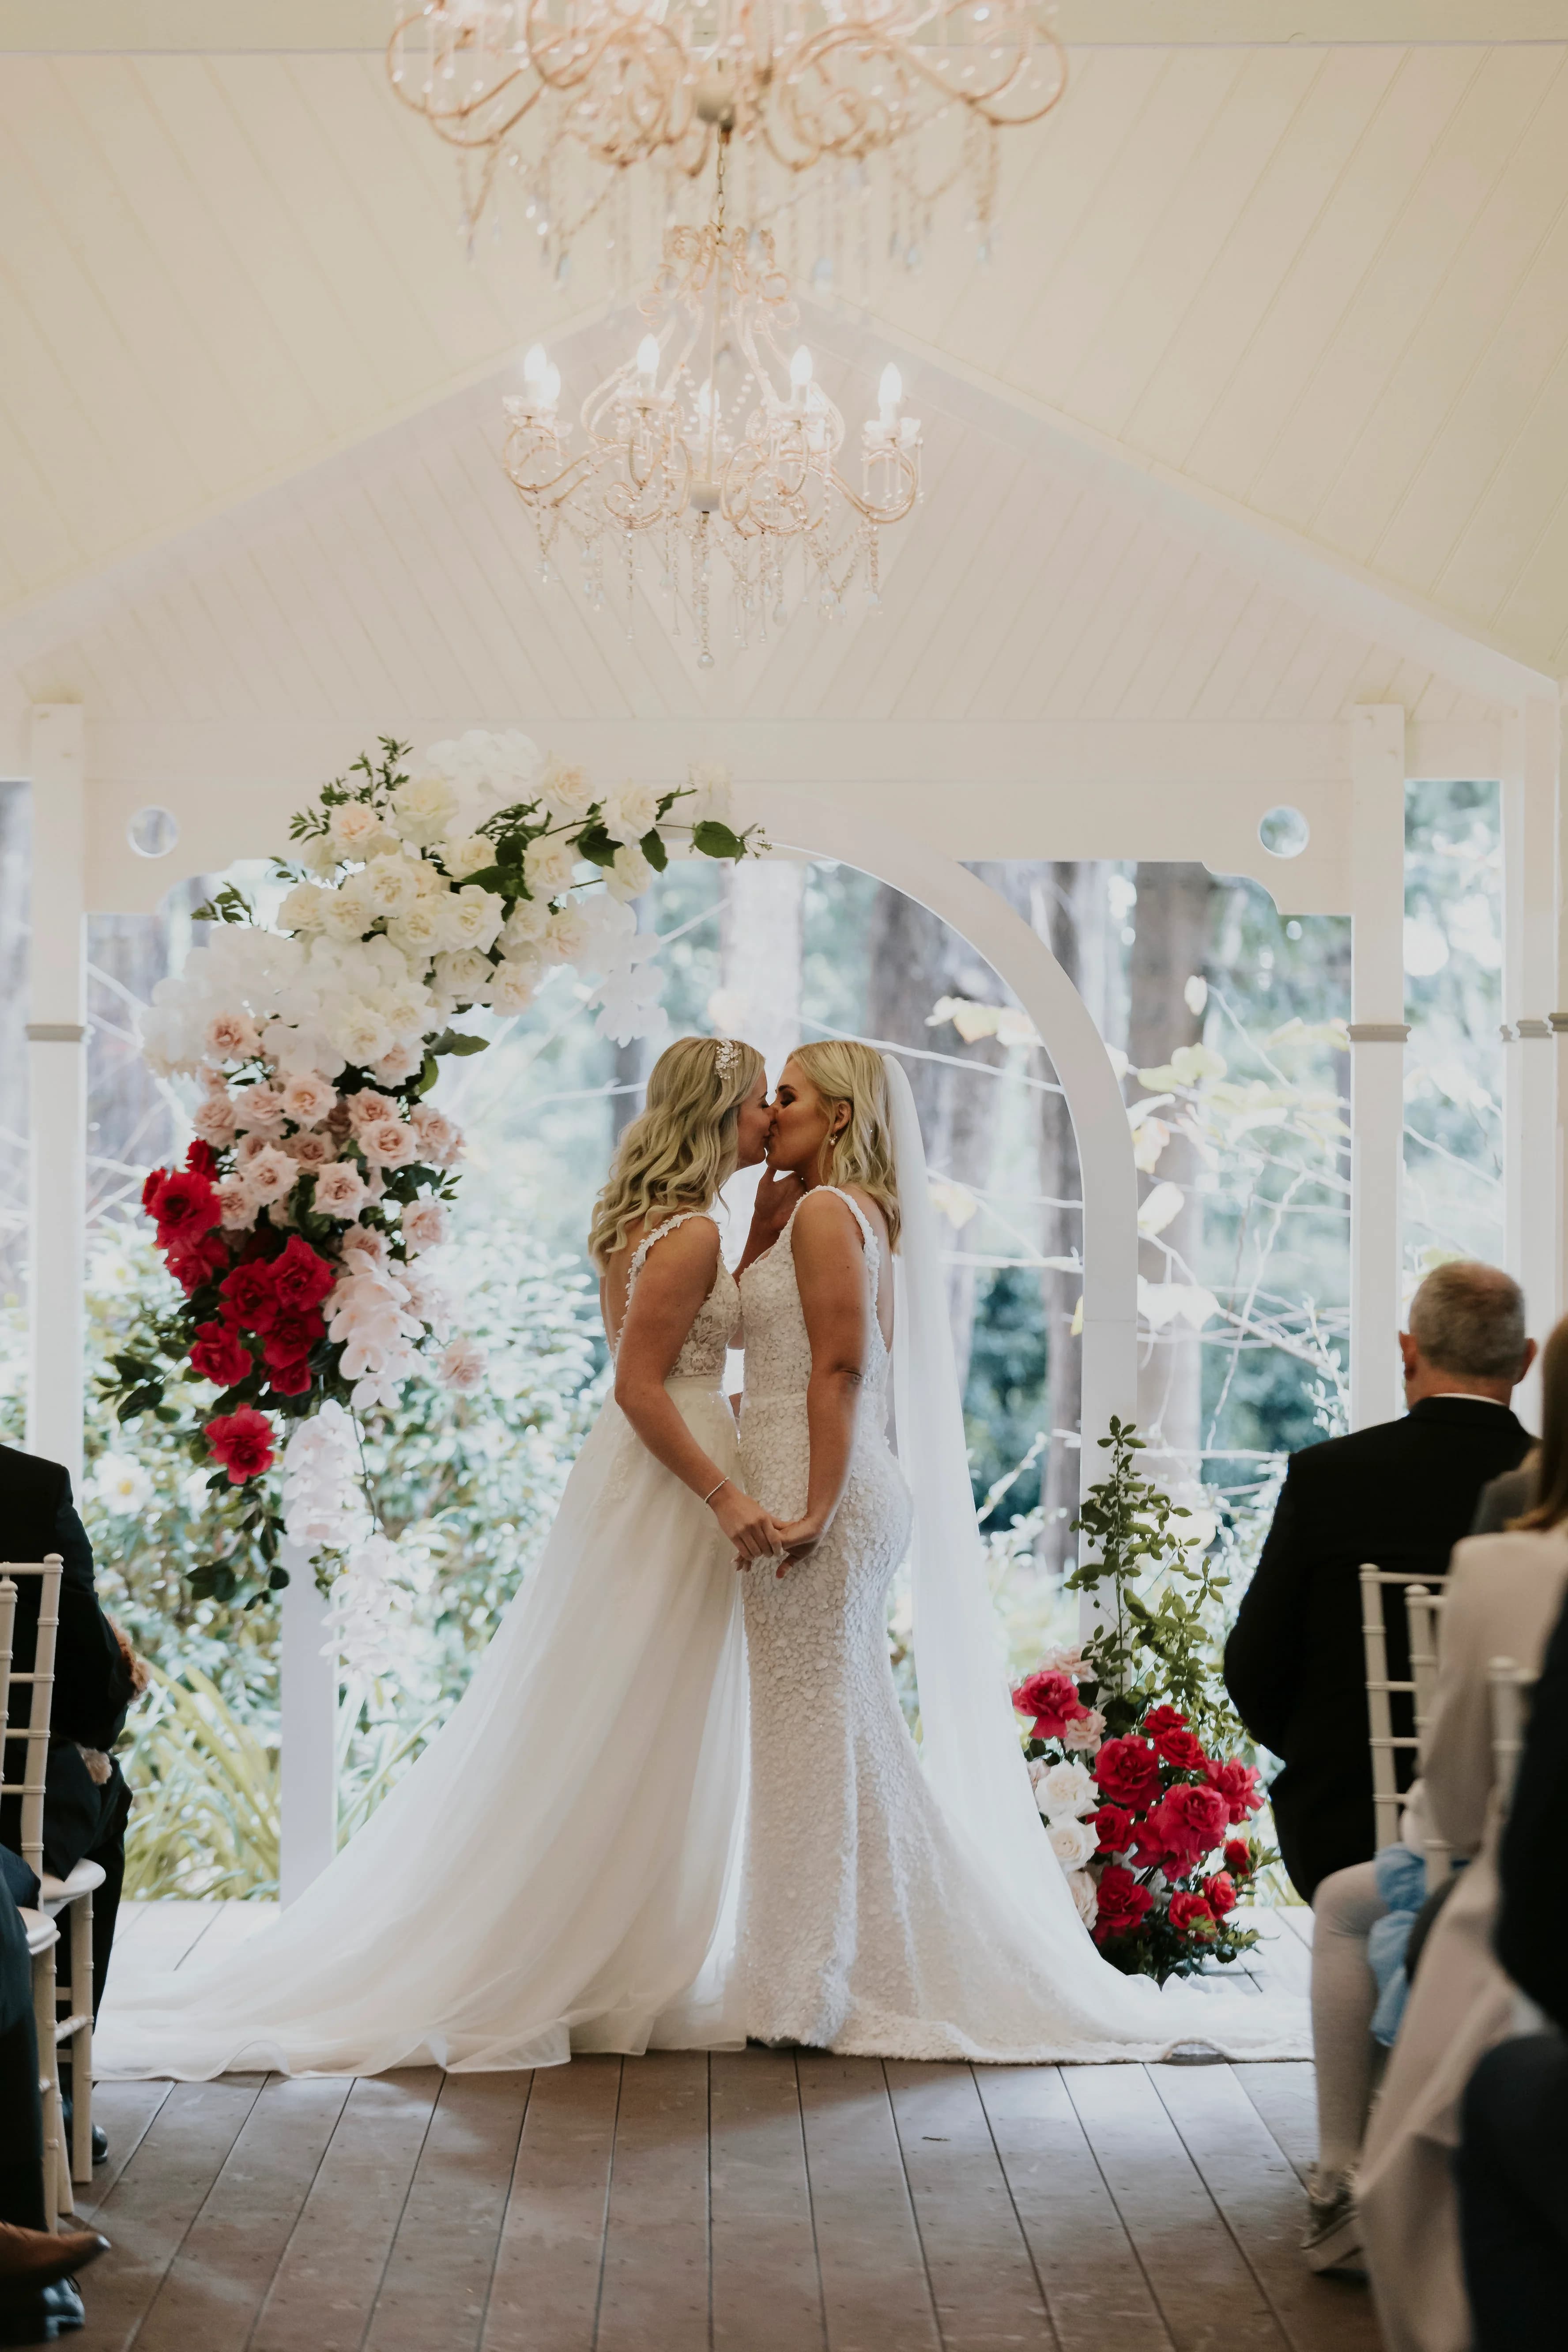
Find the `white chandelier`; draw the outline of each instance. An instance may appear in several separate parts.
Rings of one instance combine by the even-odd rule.
[[[662,163],[671,183],[697,180],[727,134],[775,187],[824,163],[863,169],[871,158],[893,152],[910,219],[966,175],[973,187],[975,225],[984,231],[995,203],[997,131],[1043,118],[1065,90],[1066,58],[1039,0],[436,0],[396,25],[386,55],[393,89],[457,151],[463,166],[463,206],[470,236],[504,159],[524,174],[539,234],[559,259],[633,165]],[[572,182],[572,160],[590,166],[585,188]]]
[[[812,355],[804,343],[784,355],[798,314],[770,233],[726,226],[723,142],[720,142],[716,211],[706,226],[669,228],[660,273],[639,307],[649,326],[634,354],[591,392],[581,411],[582,447],[560,419],[561,374],[539,344],[526,354],[523,394],[507,397],[506,470],[538,528],[542,577],[551,579],[552,552],[563,528],[579,547],[589,604],[604,609],[605,551],[615,547],[624,566],[629,635],[640,550],[655,550],[673,628],[679,635],[684,557],[699,667],[712,667],[711,591],[714,559],[728,566],[735,643],[742,647],[786,622],[792,592],[814,590],[822,617],[838,618],[855,577],[864,566],[868,608],[880,605],[879,531],[909,516],[920,494],[921,423],[902,414],[902,383],[895,365],[882,371],[878,417],[861,427],[857,483],[838,468],[847,429],[841,413],[816,381]]]

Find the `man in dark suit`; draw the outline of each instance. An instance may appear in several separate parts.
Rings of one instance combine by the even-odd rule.
[[[1415,1294],[1408,1332],[1400,1335],[1408,1415],[1308,1449],[1292,1458],[1268,1541],[1225,1651],[1226,1685],[1248,1732],[1284,1762],[1269,1790],[1282,1855],[1293,1883],[1307,1901],[1330,1873],[1372,1859],[1375,1844],[1359,1571],[1364,1562],[1426,1583],[1444,1579],[1453,1544],[1469,1531],[1482,1486],[1518,1465],[1531,1442],[1510,1407],[1510,1393],[1533,1360],[1520,1287],[1499,1268],[1458,1261],[1436,1268]],[[1404,1608],[1396,1587],[1385,1612],[1391,1679],[1407,1676],[1408,1653]]]
[[[1504,2042],[1480,2062],[1467,2088],[1457,2161],[1465,2269],[1478,2352],[1516,2352],[1561,2340],[1568,2293],[1568,1613],[1565,1610],[1548,1646],[1536,1690],[1499,1863],[1500,1902],[1495,1947],[1503,1967],[1542,2013],[1550,2030]]]
[[[32,1563],[58,1551],[64,1562],[46,1783],[43,1859],[47,1872],[63,1879],[83,1859],[100,1863],[106,1875],[93,1900],[94,2010],[101,2003],[124,1871],[124,1831],[132,1798],[117,1762],[108,1753],[121,1731],[138,1684],[132,1663],[97,1600],[91,1547],[73,1505],[68,1473],[61,1466],[0,1444],[0,1558]],[[14,1664],[17,1672],[32,1669],[37,1638],[40,1579],[18,1579]],[[20,1800],[8,1797],[0,1808],[0,1843],[20,1852]]]

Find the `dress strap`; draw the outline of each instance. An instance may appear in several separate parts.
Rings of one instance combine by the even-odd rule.
[[[860,1230],[863,1241],[867,1265],[872,1275],[879,1277],[880,1261],[880,1245],[877,1235],[863,1210],[848,1192],[834,1186],[820,1185],[813,1189],[817,1192],[830,1193],[843,1201],[849,1209]]]
[[[717,1221],[708,1212],[691,1210],[676,1213],[646,1232],[635,1250],[628,1267],[623,1310],[622,1328],[630,1305],[635,1283],[649,1252],[658,1240],[695,1218],[704,1218],[718,1229]]]

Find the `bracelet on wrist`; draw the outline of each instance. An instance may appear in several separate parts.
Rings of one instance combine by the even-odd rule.
[[[710,1504],[714,1496],[725,1486],[731,1483],[727,1474],[701,1498],[704,1506]]]

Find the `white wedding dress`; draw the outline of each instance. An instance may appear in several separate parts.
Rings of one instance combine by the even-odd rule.
[[[233,2068],[359,2074],[426,2063],[476,2072],[560,2063],[573,2052],[733,2045],[742,2039],[732,1969],[733,1888],[744,1778],[746,1701],[740,1579],[711,1513],[647,1453],[612,1401],[583,1445],[540,1562],[508,1609],[459,1705],[433,1743],[334,1863],[277,1923],[207,1969],[195,1965],[121,1995],[111,1980],[93,2053],[101,2076],[204,2079]],[[722,1265],[666,1383],[686,1423],[720,1466],[738,1473],[734,1421],[720,1383],[738,1311],[735,1284]],[[630,1267],[627,1299],[647,1253],[679,1216],[643,1241]]]
[[[744,1578],[752,1744],[738,1943],[745,2029],[756,2040],[811,2044],[846,2054],[1016,2063],[1156,2058],[1186,2042],[1256,2057],[1310,2054],[1304,2003],[1241,1985],[1156,1985],[1121,1973],[1100,1957],[1079,1916],[1033,1804],[1000,1662],[988,1646],[994,1617],[981,1570],[924,1163],[909,1083],[889,1060],[904,1231],[898,1313],[917,1327],[899,1347],[899,1460],[888,1444],[888,1357],[876,1308],[884,1274],[880,1244],[859,1207],[843,1192],[863,1236],[868,1339],[848,1481],[825,1539],[782,1579],[764,1562]],[[740,1279],[746,1367],[741,1432],[742,1482],[778,1518],[796,1518],[805,1507],[809,1462],[806,1393],[812,1357],[793,1263],[794,1216],[775,1244]],[[924,1767],[902,1716],[889,1660],[886,1592],[909,1545],[913,1517],[917,1661],[925,1738]]]

